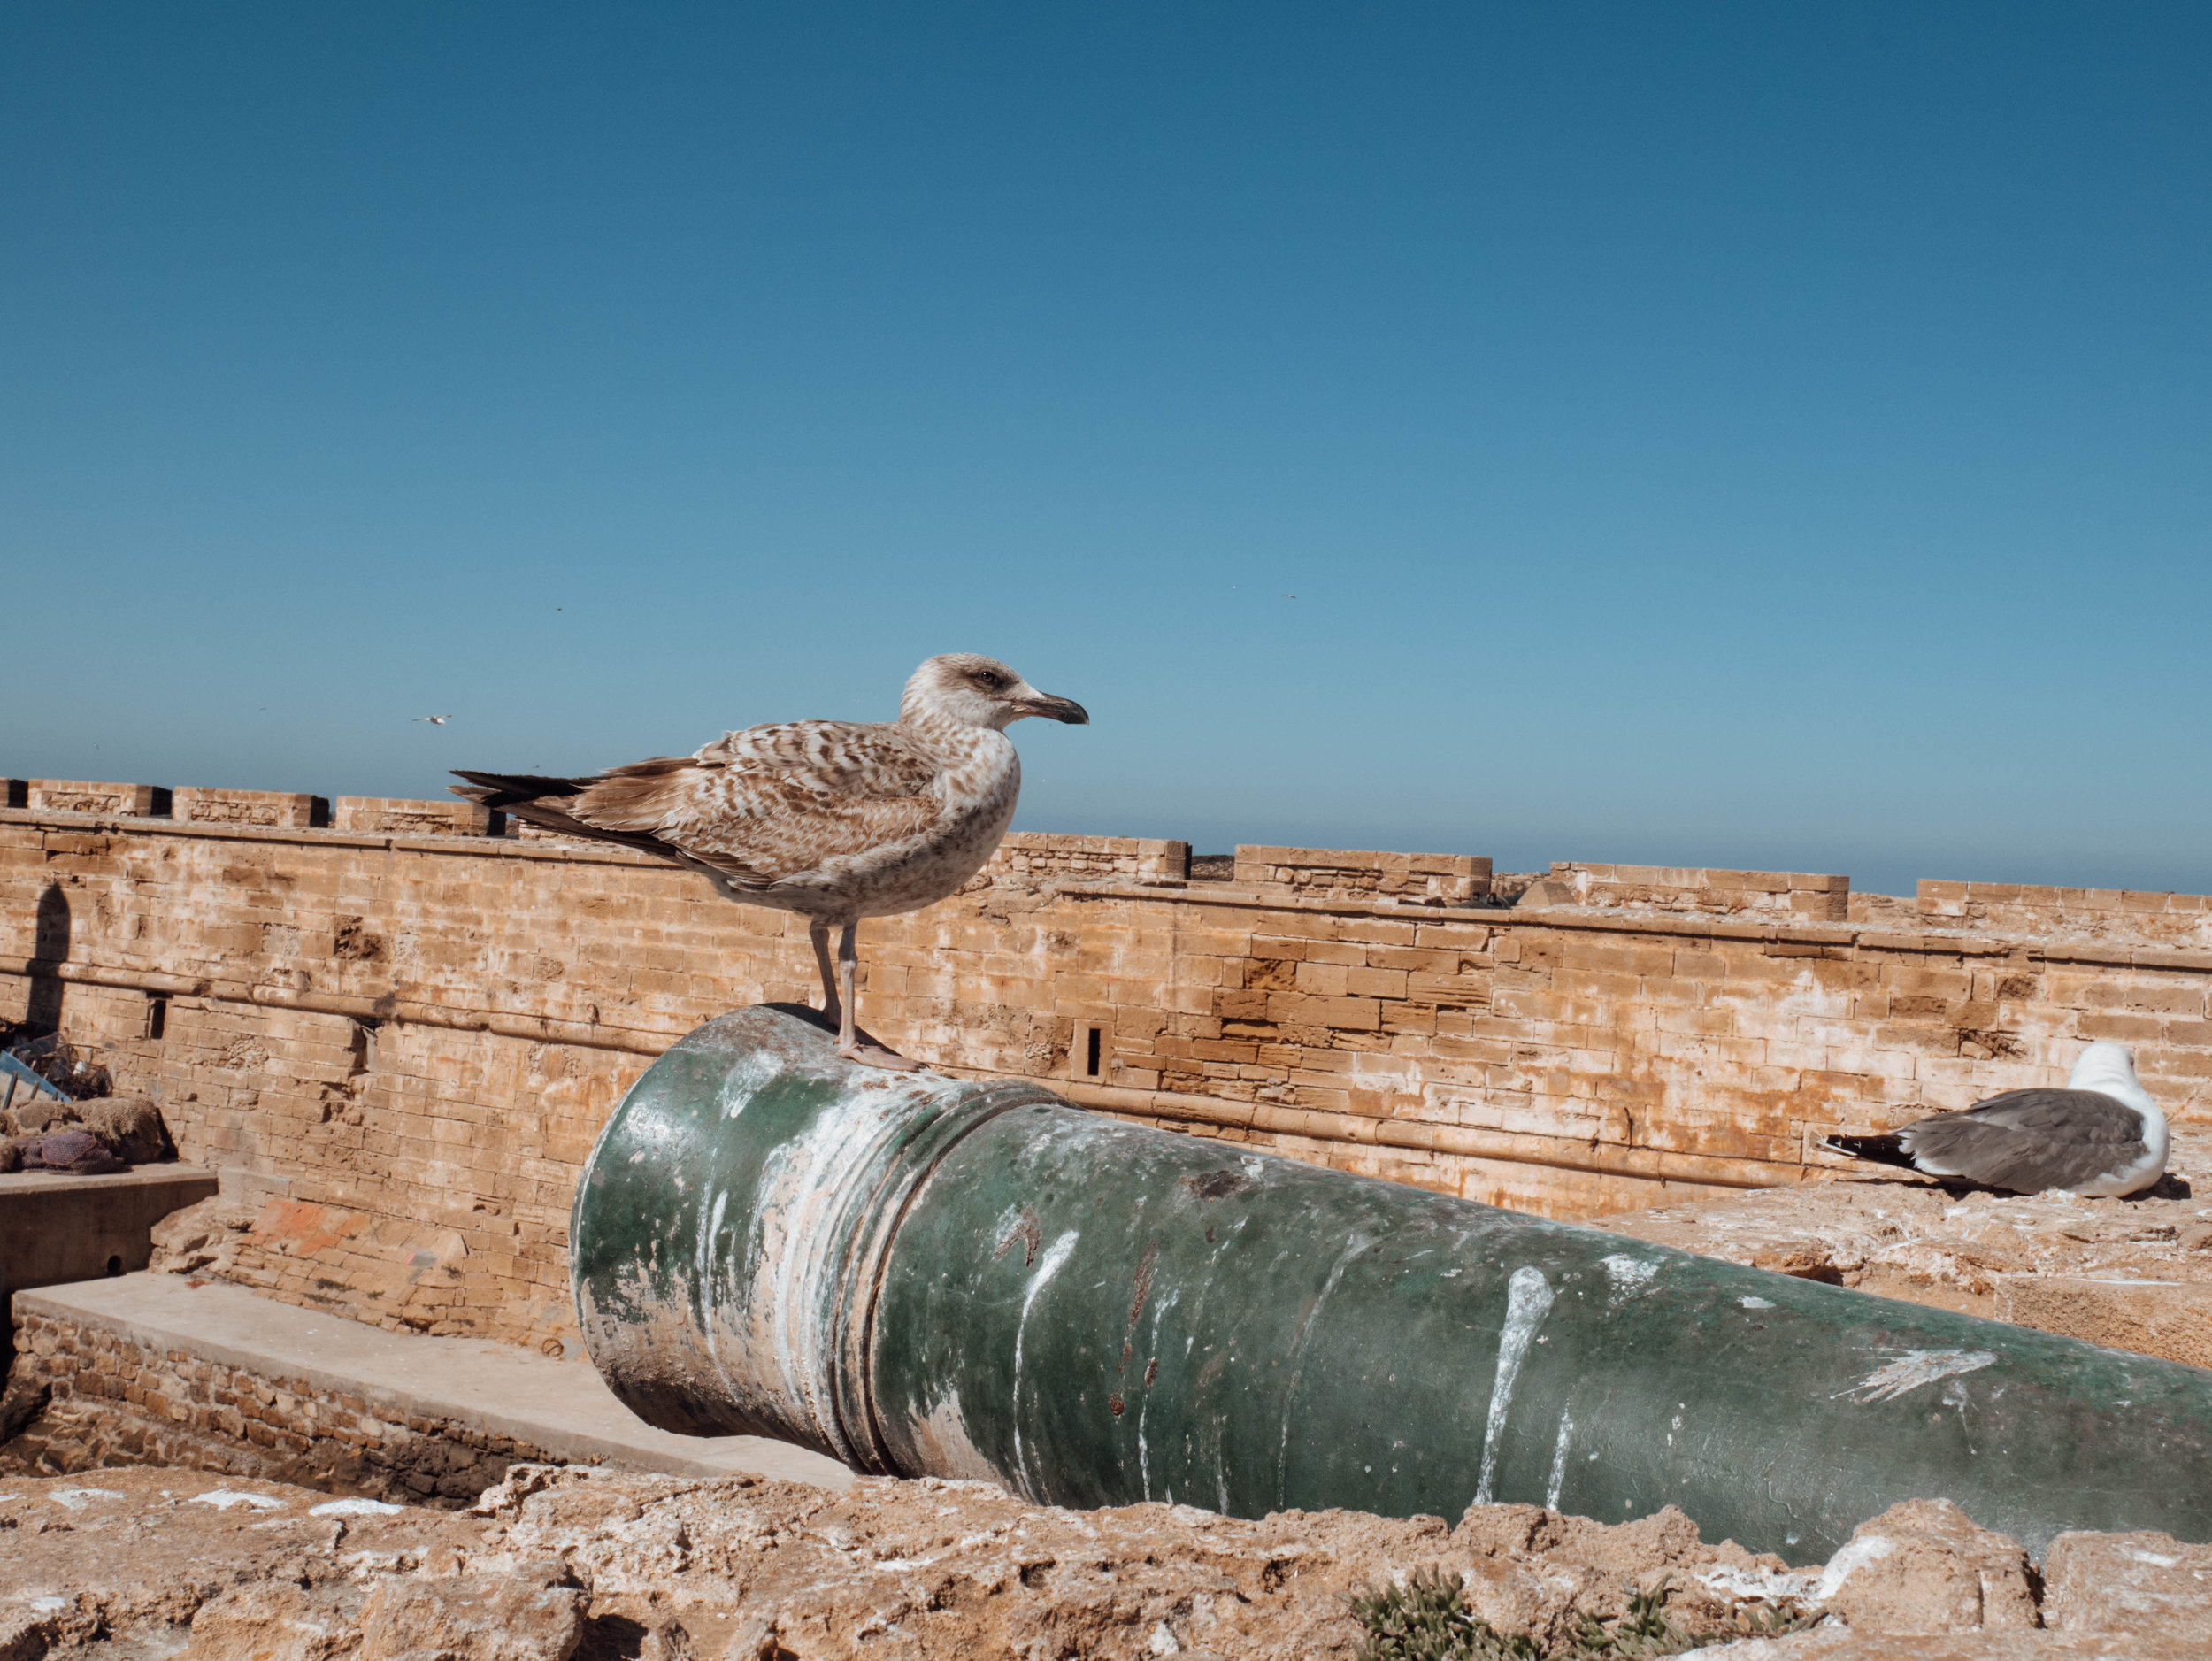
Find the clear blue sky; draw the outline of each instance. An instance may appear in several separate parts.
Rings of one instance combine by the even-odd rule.
[[[1841,871],[1891,892],[1924,874],[2212,890],[2212,6],[2188,4],[962,5],[66,4],[0,3],[0,773],[372,794],[434,795],[450,765],[575,772],[695,746],[726,727],[803,715],[886,718],[912,664],[939,650],[987,650],[1093,710],[1090,728],[1024,724],[1025,827],[1487,853],[1509,869],[1567,857]]]

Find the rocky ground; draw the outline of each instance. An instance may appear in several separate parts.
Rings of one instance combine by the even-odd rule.
[[[2064,1334],[2200,1366],[2212,1367],[2212,1173],[2191,1179],[2195,1143],[2179,1140],[2168,1175],[2143,1197],[2086,1199],[2063,1193],[2016,1196],[1952,1189],[1899,1172],[1899,1180],[1854,1176],[1605,1218],[1603,1228],[1709,1256]]]
[[[1816,1627],[1699,1652],[1741,1661],[1875,1661],[1878,1657],[2132,1657],[2154,1661],[2212,1654],[2212,1550],[2152,1535],[2062,1535],[2040,1566],[1943,1502],[1912,1502],[1870,1521],[1830,1565],[1801,1570],[1701,1539],[1678,1511],[1611,1528],[1525,1506],[1473,1507],[1457,1522],[1292,1512],[1249,1522],[1154,1504],[1086,1513],[1029,1506],[986,1484],[867,1480],[841,1493],[750,1479],[700,1480],[520,1465],[467,1513],[402,1508],[282,1486],[143,1467],[0,1483],[0,1661],[79,1653],[106,1661],[186,1655],[202,1661],[502,1660],[812,1661],[827,1657],[1280,1657],[1291,1661],[1356,1657],[1364,1636],[1345,1595],[1433,1567],[1462,1581],[1475,1615],[1543,1649],[1624,1615],[1637,1592],[1664,1588],[1666,1617],[1681,1630],[1724,1635],[1783,1607],[1825,1614]]]
[[[1942,1501],[1915,1501],[1870,1520],[1829,1565],[1790,1565],[1702,1540],[1677,1511],[1612,1528],[1525,1506],[1475,1507],[1456,1520],[1289,1512],[1253,1522],[1152,1504],[1087,1513],[1031,1507],[986,1484],[865,1480],[842,1493],[745,1478],[710,1481],[523,1465],[465,1513],[422,1510],[176,1469],[121,1467],[47,1479],[0,1475],[0,1661],[79,1654],[105,1661],[187,1656],[207,1661],[538,1660],[810,1661],[829,1657],[1357,1657],[1368,1635],[1348,1596],[1435,1570],[1463,1587],[1471,1613],[1540,1656],[1640,1655],[1621,1626],[1640,1595],[1661,1593],[1665,1620],[1732,1661],[1978,1661],[1983,1657],[2201,1657],[2212,1654],[2212,1549],[2154,1534],[2061,1536],[2039,1564]],[[1846,1179],[1608,1219],[1617,1231],[1732,1260],[2047,1329],[2197,1365],[2212,1365],[2212,1190],[2184,1161],[2150,1197],[2128,1201],[1956,1193],[1916,1180]],[[1779,1637],[1740,1635],[1777,1621],[1816,1623]]]

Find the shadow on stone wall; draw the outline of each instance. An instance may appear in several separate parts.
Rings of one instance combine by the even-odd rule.
[[[36,904],[33,951],[28,971],[30,983],[25,1024],[28,1035],[40,1036],[59,1030],[65,986],[58,971],[70,953],[72,928],[71,911],[67,896],[58,884],[43,889]]]

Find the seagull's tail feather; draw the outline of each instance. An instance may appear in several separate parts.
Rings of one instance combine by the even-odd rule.
[[[533,775],[512,775],[456,769],[455,774],[470,781],[466,786],[448,787],[451,793],[539,827],[564,835],[618,844],[666,857],[677,857],[672,849],[649,834],[608,830],[577,819],[561,804],[581,794],[595,781]]]
[[[1904,1150],[1900,1137],[1894,1134],[1831,1135],[1821,1138],[1818,1145],[1829,1150],[1858,1158],[1907,1169],[1918,1169],[1913,1157]]]
[[[534,775],[511,775],[465,770],[454,770],[456,775],[470,781],[466,787],[449,787],[451,793],[501,811],[517,805],[549,798],[572,797],[580,794],[592,781]]]

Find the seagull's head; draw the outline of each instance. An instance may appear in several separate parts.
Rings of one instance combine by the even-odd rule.
[[[1025,717],[1039,716],[1071,724],[1088,724],[1087,711],[1071,700],[1040,693],[1007,665],[974,653],[951,653],[932,657],[920,665],[905,686],[901,705],[902,719],[928,714],[962,725],[999,730]]]
[[[2069,1088],[2100,1091],[2136,1105],[2138,1098],[2147,1099],[2136,1074],[2132,1052],[2127,1046],[2112,1041],[2092,1043],[2077,1060],[2068,1080]]]

